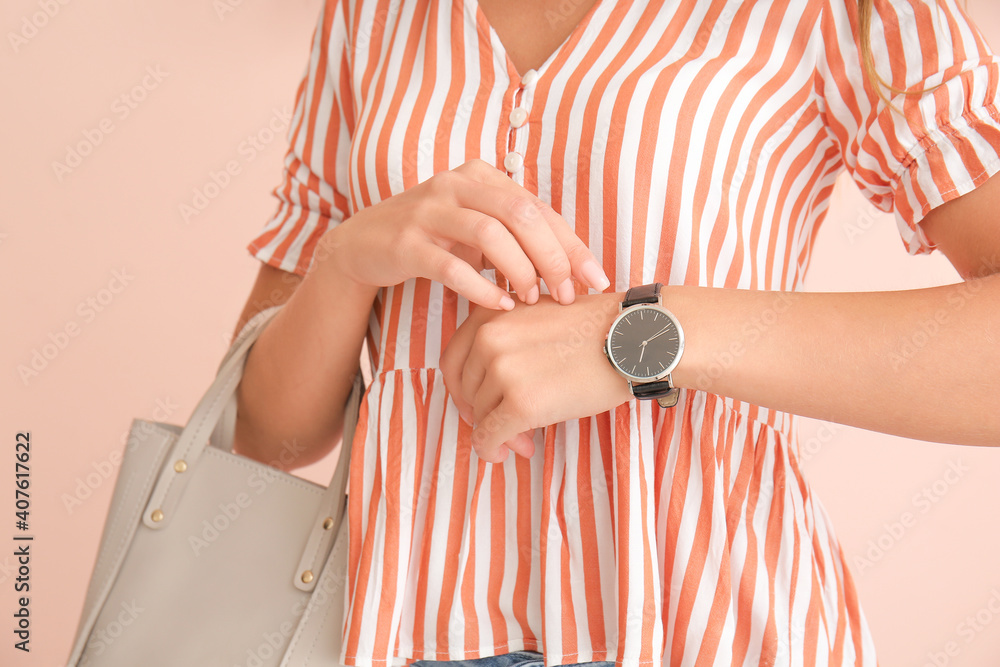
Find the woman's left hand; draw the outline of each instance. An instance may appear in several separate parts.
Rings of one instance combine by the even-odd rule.
[[[602,349],[610,325],[618,313],[624,294],[614,292],[579,296],[572,304],[560,305],[548,295],[542,295],[537,303],[528,305],[518,302],[512,311],[500,311],[472,305],[470,313],[449,341],[440,361],[445,386],[465,420],[474,423],[472,442],[478,456],[489,462],[502,462],[511,450],[528,458],[534,451],[533,432],[536,428],[575,418],[592,416],[611,409],[632,398],[625,379],[612,368]]]

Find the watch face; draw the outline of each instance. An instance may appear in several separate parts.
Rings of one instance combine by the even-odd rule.
[[[607,342],[607,352],[610,359],[620,372],[635,381],[648,381],[663,378],[675,368],[683,350],[683,333],[677,320],[665,309],[652,305],[640,305],[625,309],[613,323]]]

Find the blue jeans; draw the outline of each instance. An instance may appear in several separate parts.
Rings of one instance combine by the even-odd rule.
[[[436,661],[420,660],[410,663],[409,667],[543,667],[542,654],[534,651],[520,651],[516,652],[476,659],[453,661]],[[614,667],[614,661],[599,661],[597,662],[577,663],[565,667]]]

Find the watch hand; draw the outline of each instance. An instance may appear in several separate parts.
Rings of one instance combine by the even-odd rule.
[[[662,329],[644,342],[643,344],[647,343],[660,335],[661,335],[666,332],[669,328],[669,326],[667,326]]]
[[[641,348],[640,353],[639,362],[641,362],[643,357],[644,351],[646,347],[646,343],[649,341],[643,341],[640,346]]]

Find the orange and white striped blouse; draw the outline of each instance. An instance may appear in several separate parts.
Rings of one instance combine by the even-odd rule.
[[[539,68],[519,74],[475,0],[327,0],[315,33],[308,69],[298,90],[278,210],[247,248],[259,261],[304,275],[321,233],[352,214],[472,158],[482,158],[555,207],[595,253],[617,291],[650,282],[781,291],[800,289],[837,174],[845,168],[876,207],[896,211],[901,237],[911,255],[932,250],[917,224],[929,210],[978,186],[1000,169],[1000,116],[997,111],[998,61],[954,0],[881,0],[875,4],[873,51],[880,74],[897,89],[935,88],[885,104],[861,72],[854,0],[600,0]],[[536,455],[492,464],[478,460],[437,367],[442,351],[469,311],[469,301],[429,279],[414,279],[379,291],[366,335],[374,371],[355,438],[349,485],[350,553],[342,661],[348,665],[399,665],[418,659],[457,661],[529,649],[544,652],[546,665],[612,660],[619,665],[876,665],[874,645],[836,535],[799,469],[794,416],[705,392],[684,390],[675,409],[634,399],[611,411],[536,430]],[[768,323],[765,312],[759,322],[733,322],[733,338],[750,345]]]

